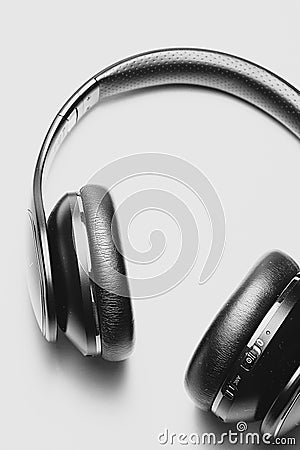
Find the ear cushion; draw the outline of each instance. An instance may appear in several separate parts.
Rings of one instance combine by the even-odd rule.
[[[84,212],[90,252],[94,299],[97,307],[100,323],[102,347],[102,355],[105,359],[114,361],[126,359],[133,349],[134,333],[133,314],[126,274],[125,263],[123,257],[115,246],[114,239],[120,249],[120,240],[115,219],[112,221],[115,212],[112,200],[108,192],[103,188],[97,185],[86,185],[80,191]]]
[[[255,266],[225,305],[213,322],[195,351],[188,368],[185,381],[188,392],[200,408],[204,410],[209,410],[230,369],[260,323],[263,318],[285,288],[299,270],[298,265],[289,257],[277,250],[263,257]]]

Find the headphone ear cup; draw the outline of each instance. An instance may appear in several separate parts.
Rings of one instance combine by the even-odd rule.
[[[200,408],[204,410],[210,410],[216,396],[232,366],[264,317],[283,291],[299,270],[298,265],[289,257],[277,250],[263,257],[258,262],[239,287],[224,306],[215,319],[199,344],[188,367],[185,380],[188,392]]]
[[[86,185],[80,191],[84,213],[90,253],[91,265],[91,274],[94,298],[99,317],[102,352],[103,358],[113,361],[122,360],[128,357],[133,349],[134,341],[134,328],[133,313],[124,259],[121,253],[120,239],[117,222],[114,216],[115,212],[113,202],[109,193],[103,187],[96,185]]]

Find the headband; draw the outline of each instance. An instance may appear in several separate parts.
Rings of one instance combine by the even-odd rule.
[[[50,315],[54,314],[54,307],[51,277],[50,260],[47,236],[46,220],[43,199],[43,190],[44,174],[49,166],[50,158],[58,149],[68,134],[76,124],[93,106],[105,99],[116,95],[144,88],[174,84],[189,85],[212,88],[229,94],[248,102],[267,113],[281,123],[300,139],[300,91],[278,76],[258,65],[238,57],[223,53],[209,50],[185,48],[158,50],[140,54],[121,61],[103,70],[90,79],[69,98],[54,119],[46,135],[39,154],[35,169],[33,183],[33,197],[31,219],[37,250],[43,286],[43,295],[47,300],[44,312],[47,324]],[[50,341],[52,329],[47,329],[43,332]]]

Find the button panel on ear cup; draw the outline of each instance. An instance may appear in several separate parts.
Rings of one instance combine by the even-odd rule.
[[[253,369],[254,365],[257,363],[258,359],[262,353],[262,350],[256,345],[249,349],[248,346],[244,356],[241,357],[240,368],[248,372]],[[232,401],[237,393],[239,384],[243,377],[238,373],[222,388],[222,392],[226,398]],[[261,339],[258,340],[262,343]]]
[[[244,355],[239,359],[241,360],[240,364],[240,368],[248,372],[253,369],[254,365],[257,363],[258,359],[262,353],[262,350],[256,345],[249,349],[248,346]],[[238,390],[239,383],[242,379],[242,377],[238,372],[222,389],[223,394],[230,400],[234,400],[234,398]],[[263,345],[263,341],[260,339],[257,340]]]
[[[249,371],[252,369],[261,354],[261,352],[260,348],[256,345],[254,345],[250,350],[246,352],[245,356],[244,356],[242,361],[241,366],[244,370]]]

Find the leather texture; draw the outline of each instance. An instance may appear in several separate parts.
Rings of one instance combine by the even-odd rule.
[[[93,282],[93,290],[100,321],[102,348],[102,358],[113,361],[123,360],[129,356],[133,348],[134,340],[134,333],[133,312],[130,297],[124,259],[117,247],[120,249],[120,239],[116,222],[112,220],[115,212],[112,200],[109,194],[103,187],[96,185],[86,185],[79,191],[82,199],[89,245],[91,262],[91,274]],[[117,245],[116,248],[113,237]]]
[[[94,77],[99,82],[100,100],[109,97],[138,89],[171,84],[185,84],[213,88],[235,96],[252,104],[261,109],[279,121],[300,138],[300,92],[283,79],[266,69],[251,62],[235,56],[211,50],[187,48],[170,48],[144,53],[121,61],[104,70]]]
[[[204,410],[210,410],[215,397],[224,381],[230,369],[258,326],[265,315],[291,280],[295,276],[299,269],[297,265],[290,257],[278,251],[274,251],[263,257],[255,266],[225,305],[215,319],[199,344],[193,356],[188,368],[185,381],[188,392],[199,407]]]

